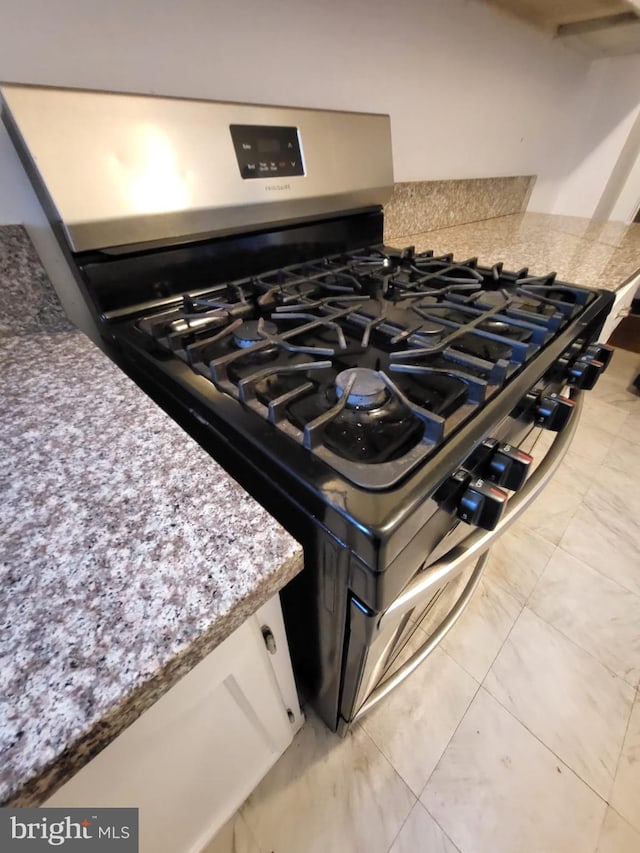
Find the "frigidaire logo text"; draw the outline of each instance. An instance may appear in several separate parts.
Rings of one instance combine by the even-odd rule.
[[[272,185],[265,185],[265,190],[272,191],[287,190],[291,188],[290,184],[280,184],[276,185],[274,184]]]

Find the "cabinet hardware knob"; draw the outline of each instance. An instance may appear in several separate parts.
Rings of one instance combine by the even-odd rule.
[[[268,626],[262,626],[262,634],[265,645],[268,651],[272,655],[276,653],[277,649],[276,641],[272,631]]]

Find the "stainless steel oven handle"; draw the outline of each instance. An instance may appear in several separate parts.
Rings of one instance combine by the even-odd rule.
[[[366,713],[400,684],[422,663],[441,641],[457,621],[471,599],[480,580],[488,555],[486,551],[480,558],[464,589],[453,608],[427,640],[393,675],[383,681],[371,692],[366,700],[353,717],[353,723]]]
[[[571,443],[577,428],[582,408],[582,395],[578,392],[571,392],[576,408],[568,425],[557,437],[541,463],[520,491],[509,499],[506,513],[493,531],[476,530],[435,563],[427,568],[411,583],[382,615],[378,623],[379,627],[387,620],[411,608],[413,602],[421,599],[432,590],[459,573],[466,564],[475,558],[478,562],[459,598],[449,613],[427,640],[395,673],[383,681],[372,691],[353,717],[353,721],[360,718],[398,686],[423,662],[455,624],[472,598],[484,570],[490,544],[514,522],[547,484],[560,465]]]
[[[528,480],[520,491],[511,496],[508,501],[506,511],[494,530],[476,529],[462,542],[455,546],[440,559],[420,572],[381,616],[378,623],[379,628],[396,615],[398,611],[403,612],[412,607],[412,601],[423,598],[430,591],[455,576],[468,561],[478,557],[485,552],[496,538],[503,533],[523,512],[547,484],[560,465],[573,439],[582,409],[582,396],[580,392],[571,392],[576,408],[567,426],[557,437],[541,463]]]

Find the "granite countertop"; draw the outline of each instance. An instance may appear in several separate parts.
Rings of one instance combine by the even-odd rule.
[[[415,245],[417,251],[433,249],[437,255],[451,252],[460,260],[477,255],[481,264],[490,265],[503,260],[506,269],[516,270],[528,265],[532,274],[545,274],[555,269],[559,279],[588,286],[617,290],[640,269],[640,224],[625,225],[620,223],[594,221],[575,217],[530,213],[520,213],[436,230],[389,238],[388,243],[393,246]]]
[[[3,533],[0,548],[0,803],[24,806],[40,804],[294,576],[302,567],[301,546],[176,424],[80,332],[61,330],[0,337],[0,442],[4,476],[0,485]]]
[[[0,242],[0,290],[11,298],[0,300],[0,392],[4,404],[0,413],[0,437],[6,474],[0,486],[4,528],[0,555],[0,803],[26,806],[41,803],[302,568],[301,548],[260,506],[83,335],[71,329],[26,236],[20,227],[3,227]],[[488,266],[501,259],[510,270],[528,266],[534,275],[556,270],[560,279],[615,290],[640,269],[640,227],[540,214],[516,214],[389,239],[388,244],[453,253],[459,258],[474,256]]]

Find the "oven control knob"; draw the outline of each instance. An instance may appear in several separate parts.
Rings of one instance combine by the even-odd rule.
[[[587,356],[581,356],[570,368],[568,374],[568,383],[574,387],[583,390],[589,390],[593,388],[605,366],[602,362],[591,359]]]
[[[489,461],[489,471],[487,478],[496,484],[512,491],[518,490],[524,483],[528,475],[533,458],[528,454],[509,444],[500,444]]]
[[[605,344],[597,342],[587,347],[584,354],[588,359],[600,362],[603,366],[601,372],[604,372],[607,368],[610,362],[614,352],[614,348]]]
[[[555,432],[559,432],[565,427],[573,413],[575,403],[570,399],[554,393],[548,395],[544,395],[539,398],[535,408],[534,420],[537,425]]]
[[[479,478],[471,481],[462,496],[458,505],[457,514],[460,519],[470,524],[489,530],[493,530],[497,524],[501,516],[508,498],[508,494],[486,480]]]

